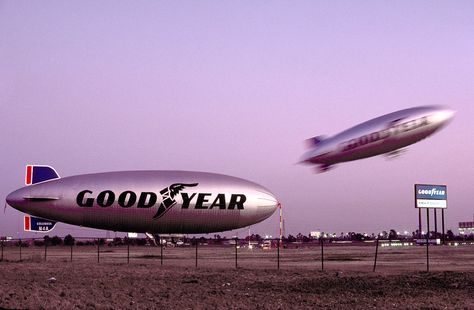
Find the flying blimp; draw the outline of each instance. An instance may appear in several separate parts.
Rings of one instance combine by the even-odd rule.
[[[57,172],[51,166],[27,165],[25,186],[9,194],[5,200],[8,205],[31,216],[25,216],[24,226],[26,231],[50,231],[57,222],[106,230],[155,234],[170,233],[188,234],[218,232],[246,227],[262,221],[272,215],[279,205],[277,198],[267,189],[255,183],[239,178],[213,173],[181,171],[130,171],[89,174],[60,178]]]
[[[383,154],[385,154],[390,157],[399,155],[403,148],[424,139],[434,133],[448,124],[450,120],[454,117],[455,111],[445,107],[437,106],[421,106],[402,110],[381,116],[362,123],[357,125],[331,137],[317,136],[307,140],[311,148],[301,157],[301,163],[314,165],[318,165],[318,172],[323,172],[328,170],[338,163],[356,160]]]

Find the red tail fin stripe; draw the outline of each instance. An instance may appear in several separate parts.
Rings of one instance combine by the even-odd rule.
[[[27,165],[26,168],[27,169],[26,173],[26,177],[25,184],[27,185],[31,185],[32,183],[32,167],[31,165]]]
[[[30,225],[31,218],[29,216],[25,216],[24,219],[24,227],[25,225],[24,229],[25,231],[29,231],[31,230]]]

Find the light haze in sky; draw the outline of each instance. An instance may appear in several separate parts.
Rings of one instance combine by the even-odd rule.
[[[222,173],[254,181],[270,189],[284,205],[286,234],[307,233],[314,230],[338,233],[352,231],[373,233],[391,229],[413,231],[418,227],[418,213],[414,207],[414,183],[446,184],[448,188],[448,208],[446,212],[446,229],[457,231],[458,221],[472,221],[474,182],[474,1],[99,1],[0,1],[0,138],[2,149],[1,197],[24,185],[24,166],[31,163],[52,165],[62,176],[118,170],[189,170]],[[411,146],[403,156],[389,160],[382,156],[340,164],[327,173],[315,174],[309,166],[296,164],[305,150],[304,140],[315,135],[332,135],[373,117],[419,105],[444,105],[458,111],[452,123],[429,138]],[[0,236],[22,236],[22,213],[8,207],[0,217]],[[278,211],[271,218],[251,228],[254,233],[277,235],[278,230]],[[53,234],[104,235],[99,231],[58,224]],[[244,236],[247,230],[228,232]]]

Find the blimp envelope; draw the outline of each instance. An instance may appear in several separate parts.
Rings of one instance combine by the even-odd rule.
[[[26,186],[10,193],[6,198],[6,205],[25,213],[25,231],[46,232],[52,230],[56,221],[79,226],[116,231],[146,233],[204,233],[225,231],[249,226],[267,218],[277,209],[278,200],[269,190],[253,182],[238,178],[214,173],[164,170],[118,171],[86,174],[61,178],[53,167],[41,165],[28,165],[26,169]]]

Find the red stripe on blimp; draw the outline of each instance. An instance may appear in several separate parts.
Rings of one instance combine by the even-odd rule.
[[[32,219],[28,216],[25,216],[24,219],[24,230],[26,231],[30,231],[30,219]]]
[[[32,167],[31,165],[27,165],[26,175],[26,179],[25,181],[26,185],[31,185],[32,183]]]

